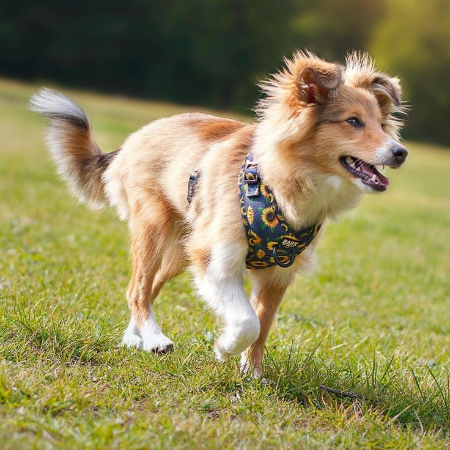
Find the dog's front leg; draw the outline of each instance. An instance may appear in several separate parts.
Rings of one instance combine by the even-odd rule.
[[[221,361],[241,353],[258,338],[260,329],[259,321],[243,288],[243,273],[247,248],[244,241],[244,246],[235,244],[214,245],[206,269],[198,265],[196,269],[196,283],[200,294],[217,315],[223,320],[224,326],[222,333],[215,342],[215,349],[216,357]]]
[[[241,367],[242,371],[246,372],[252,369],[255,377],[262,376],[262,364],[264,353],[264,345],[270,330],[273,321],[278,308],[289,284],[288,282],[284,283],[275,282],[271,277],[263,273],[267,270],[263,270],[253,276],[253,284],[251,301],[260,323],[260,331],[259,336],[255,343],[247,348],[247,350],[242,354],[241,363]]]

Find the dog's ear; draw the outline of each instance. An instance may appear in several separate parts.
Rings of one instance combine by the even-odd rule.
[[[327,100],[329,92],[338,88],[342,81],[342,69],[339,65],[331,64],[324,68],[305,67],[299,77],[299,91],[301,99],[307,103],[323,103]]]
[[[399,107],[401,103],[401,93],[402,95],[399,78],[393,77],[389,77],[383,74],[377,74],[372,81],[370,85],[370,88],[376,97],[381,109],[383,113],[389,113],[393,104],[395,107]]]

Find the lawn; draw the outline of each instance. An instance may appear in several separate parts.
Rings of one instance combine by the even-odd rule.
[[[92,212],[72,198],[59,180],[43,143],[43,121],[25,109],[28,96],[38,87],[0,79],[0,447],[4,449],[253,449],[450,449],[450,151],[418,144],[409,144],[410,155],[403,170],[391,173],[391,186],[386,194],[366,197],[361,206],[335,224],[330,224],[319,247],[320,265],[314,276],[300,279],[288,291],[267,344],[263,380],[240,376],[237,358],[222,364],[213,359],[212,342],[219,325],[192,289],[188,273],[168,282],[156,303],[156,314],[164,331],[177,345],[174,353],[162,356],[119,347],[121,334],[127,324],[128,312],[124,295],[130,271],[127,228],[111,210]],[[68,91],[90,115],[98,143],[105,152],[116,149],[128,133],[151,120],[192,108]],[[322,386],[355,394],[353,398],[330,392]]]

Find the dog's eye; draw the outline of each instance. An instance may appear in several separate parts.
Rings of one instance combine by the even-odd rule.
[[[356,117],[352,117],[348,119],[347,118],[347,122],[354,127],[358,128],[363,126],[359,119]]]

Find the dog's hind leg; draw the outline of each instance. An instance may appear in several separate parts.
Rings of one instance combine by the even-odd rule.
[[[160,268],[157,273],[153,281],[151,298],[152,300],[152,305],[158,295],[165,282],[178,275],[187,267],[188,263],[184,255],[184,251],[180,240],[183,234],[179,233],[178,235],[170,238],[164,251]]]
[[[134,346],[149,351],[160,353],[164,353],[173,350],[173,342],[163,334],[157,322],[153,311],[152,304],[160,289],[161,282],[155,278],[160,269],[165,247],[173,244],[169,238],[174,234],[173,229],[175,223],[169,209],[162,205],[157,208],[152,208],[151,219],[148,214],[136,214],[131,216],[130,224],[132,243],[133,271],[127,294],[127,298],[132,317],[129,325],[124,333],[123,344],[129,346]]]

